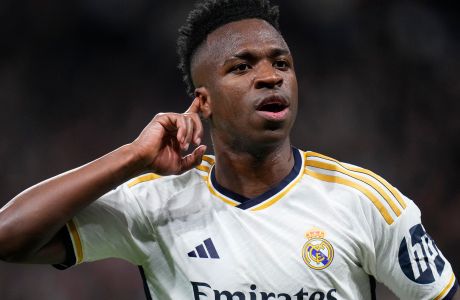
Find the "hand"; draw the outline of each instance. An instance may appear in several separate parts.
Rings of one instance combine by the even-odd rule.
[[[160,175],[165,175],[180,174],[200,164],[202,157],[206,150],[206,146],[200,145],[203,134],[203,127],[198,113],[200,112],[200,103],[198,98],[195,98],[188,110],[184,114],[174,113],[161,113],[156,115],[132,144],[138,152],[139,157],[145,162],[145,166],[147,170],[152,171]],[[182,156],[182,151],[187,151],[191,143],[197,146],[190,155]]]

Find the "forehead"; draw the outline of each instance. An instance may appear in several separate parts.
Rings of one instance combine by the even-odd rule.
[[[231,22],[224,25],[211,32],[197,50],[192,61],[192,66],[196,63],[204,63],[206,62],[220,65],[228,58],[237,53],[243,50],[253,51],[276,48],[284,49],[288,50],[288,47],[280,33],[274,27],[264,20],[258,19],[245,19],[239,21]]]

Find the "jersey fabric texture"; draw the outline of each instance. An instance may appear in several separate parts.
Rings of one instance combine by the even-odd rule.
[[[382,282],[402,299],[451,299],[458,285],[450,265],[421,224],[420,212],[416,205],[382,178],[366,169],[343,163],[315,152],[304,152],[293,148],[294,166],[289,175],[277,186],[259,196],[249,199],[228,190],[218,184],[215,178],[214,157],[205,156],[201,165],[181,175],[163,177],[153,174],[147,174],[134,179],[109,192],[82,211],[67,224],[76,264],[112,257],[124,259],[140,267],[148,299],[237,299],[241,300],[290,299],[374,299],[375,280]]]

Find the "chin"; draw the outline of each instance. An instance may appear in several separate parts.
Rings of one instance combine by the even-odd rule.
[[[258,144],[262,146],[262,145],[271,146],[282,144],[288,139],[289,139],[289,131],[284,128],[279,128],[275,129],[269,128],[271,129],[266,129],[262,132],[259,135],[256,139]]]

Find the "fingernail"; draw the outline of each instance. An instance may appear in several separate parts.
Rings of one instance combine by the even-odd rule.
[[[189,146],[189,143],[186,143],[184,149],[187,150],[188,150]]]
[[[196,140],[196,144],[199,145],[201,144],[201,138],[197,138]]]

